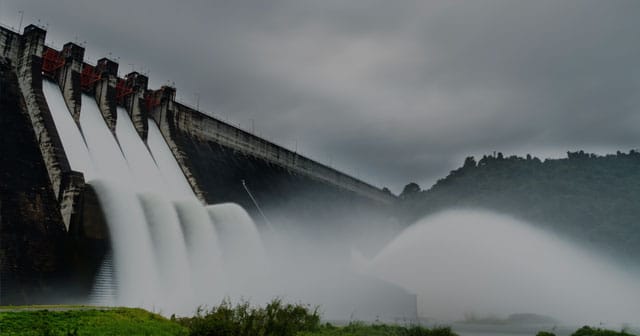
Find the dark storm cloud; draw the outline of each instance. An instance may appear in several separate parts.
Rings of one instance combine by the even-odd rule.
[[[18,10],[24,10],[26,22],[35,17],[49,23],[49,37],[59,44],[69,40],[88,41],[87,52],[94,59],[110,53],[119,57],[122,74],[132,67],[149,69],[153,86],[175,81],[180,98],[193,104],[199,92],[201,108],[248,126],[253,122],[258,132],[292,149],[297,142],[298,150],[376,183],[382,183],[398,191],[407,181],[417,181],[426,186],[460,164],[466,155],[504,151],[508,153],[549,153],[581,148],[609,150],[637,148],[640,138],[640,64],[640,2],[634,1],[314,1],[103,1],[90,4],[77,0],[38,2],[11,0],[0,4],[0,15],[5,23],[15,24]]]

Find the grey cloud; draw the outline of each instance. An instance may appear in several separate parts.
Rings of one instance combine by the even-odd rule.
[[[18,9],[50,23],[49,36],[60,43],[78,37],[89,42],[87,52],[95,59],[111,51],[120,58],[121,72],[129,71],[131,63],[151,70],[152,85],[175,81],[182,99],[192,103],[199,92],[201,108],[248,126],[252,121],[260,133],[291,148],[296,146],[313,157],[361,175],[398,191],[406,181],[418,181],[425,187],[459,164],[466,155],[503,151],[508,152],[561,153],[569,149],[627,150],[639,146],[640,36],[640,3],[636,1],[364,1],[168,1],[106,1],[89,4],[78,0],[47,2],[9,0],[2,4],[2,21],[14,21]]]

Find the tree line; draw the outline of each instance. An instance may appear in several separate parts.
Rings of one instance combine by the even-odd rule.
[[[400,195],[398,216],[407,223],[447,208],[462,207],[485,208],[526,220],[618,257],[637,262],[640,258],[640,153],[634,149],[626,153],[619,151],[615,154],[599,155],[582,151],[568,152],[566,158],[542,160],[528,155],[524,157],[512,156],[506,157],[501,153],[486,155],[477,161],[474,157],[467,157],[461,167],[450,172],[448,176],[439,180],[429,189],[423,191],[417,183],[409,183]]]

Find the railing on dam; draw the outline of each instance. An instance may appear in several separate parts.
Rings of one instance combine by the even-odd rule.
[[[177,121],[181,129],[188,129],[192,135],[200,140],[213,141],[254,156],[259,157],[315,179],[323,181],[364,196],[385,203],[393,203],[397,198],[392,194],[337,170],[301,155],[255,135],[238,127],[205,114],[179,102],[174,102]]]

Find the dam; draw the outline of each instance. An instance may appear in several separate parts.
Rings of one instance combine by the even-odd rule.
[[[0,126],[3,130],[0,171],[0,259],[0,304],[69,303],[87,302],[95,304],[163,307],[184,314],[197,305],[217,303],[225,297],[248,295],[261,301],[274,293],[291,293],[292,298],[314,300],[308,289],[285,283],[287,279],[309,282],[303,275],[319,268],[308,261],[325,260],[328,265],[347,257],[351,249],[369,252],[391,237],[398,225],[393,215],[395,195],[176,101],[175,87],[148,88],[148,77],[135,71],[121,76],[116,62],[104,57],[92,65],[84,61],[84,47],[69,42],[59,50],[45,44],[46,30],[31,24],[21,33],[0,26]],[[315,287],[318,299],[329,296],[342,297],[340,302],[325,304],[340,317],[357,311],[365,316],[415,317],[415,297],[389,284],[350,273],[342,277],[321,278]],[[270,237],[274,246],[297,246],[280,250],[276,260],[266,260],[265,246],[270,244],[266,236]],[[293,256],[294,268],[282,261]],[[366,232],[385,232],[372,239]],[[371,312],[362,307],[378,307]]]

